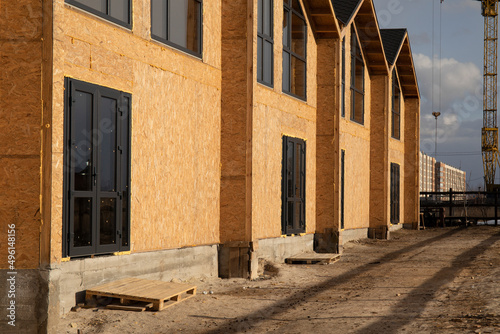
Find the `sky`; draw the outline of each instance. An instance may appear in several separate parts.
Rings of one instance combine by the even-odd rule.
[[[470,0],[434,0],[374,0],[380,28],[407,28],[411,45],[421,97],[421,151],[435,157],[435,140],[436,122],[432,112],[437,111],[442,113],[438,118],[437,145],[437,160],[461,169],[467,172],[467,183],[471,190],[476,190],[479,186],[484,189],[483,168],[481,152],[482,100],[483,38],[484,20],[481,14],[480,1]],[[500,183],[500,168],[497,168],[496,183]]]

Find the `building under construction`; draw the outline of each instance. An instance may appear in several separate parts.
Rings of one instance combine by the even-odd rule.
[[[134,277],[168,280],[203,276],[258,277],[260,260],[279,261],[303,251],[341,252],[346,241],[368,237],[387,238],[392,229],[417,226],[419,209],[419,141],[420,99],[409,38],[405,29],[380,30],[372,0],[328,0],[178,1],[124,0],[120,2],[71,0],[0,1],[1,74],[0,97],[2,148],[1,229],[15,231],[15,263],[8,263],[8,243],[0,242],[1,281],[15,269],[18,289],[17,328],[22,332],[51,332],[61,315],[82,300],[86,289],[121,278]],[[2,297],[0,307],[5,310],[9,301]],[[8,325],[3,315],[0,324],[2,331]]]

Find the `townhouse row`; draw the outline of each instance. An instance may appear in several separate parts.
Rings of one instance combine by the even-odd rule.
[[[387,238],[391,230],[417,224],[419,208],[419,120],[420,98],[408,35],[405,29],[380,29],[372,0],[30,0],[2,2],[0,21],[1,58],[0,119],[2,149],[0,174],[2,231],[15,230],[15,263],[9,263],[6,231],[0,243],[0,279],[4,280],[13,267],[17,271],[17,328],[50,332],[60,316],[82,299],[86,288],[128,276],[165,280],[203,276],[258,277],[260,260],[281,261],[286,257],[305,251],[340,252],[348,240],[370,237]],[[1,291],[0,308],[9,305],[6,291]],[[6,317],[1,317],[0,326],[6,326]]]

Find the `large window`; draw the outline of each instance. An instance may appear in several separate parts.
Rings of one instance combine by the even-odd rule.
[[[342,68],[341,77],[341,100],[340,98],[341,106],[341,116],[345,118],[345,81],[346,71],[345,67],[346,63],[345,58],[345,36],[342,40],[342,50],[341,59],[342,63],[341,64]]]
[[[152,38],[191,54],[201,57],[202,53],[202,0],[151,0],[151,19],[152,23],[151,32]]]
[[[391,116],[392,122],[392,137],[396,139],[400,139],[400,103],[401,105],[400,98],[400,87],[396,69],[394,68],[392,76],[392,118]]]
[[[128,28],[131,28],[131,0],[66,0],[66,3],[82,9],[91,13]]]
[[[284,0],[283,35],[283,74],[282,91],[291,95],[306,100],[306,61],[307,39],[307,25],[300,5],[298,0]]]
[[[260,83],[273,87],[273,71],[274,73],[273,64],[273,19],[273,0],[258,0],[258,34],[257,39],[258,43],[257,52],[258,57],[257,66],[257,79]]]
[[[390,220],[391,224],[398,224],[400,219],[400,166],[395,163],[391,163],[390,186]]]
[[[306,168],[305,164],[306,152],[306,144],[304,140],[290,137],[284,136],[283,141],[282,183],[282,233],[287,235],[301,233],[305,233],[305,200]]]
[[[129,244],[130,162],[130,114],[131,96],[125,93],[71,79],[66,79],[65,100],[65,153],[64,176],[64,211],[63,252],[64,256],[78,256],[116,252],[130,249]]]
[[[360,124],[364,124],[364,75],[365,65],[355,29],[352,26],[351,33],[351,115],[350,119]]]

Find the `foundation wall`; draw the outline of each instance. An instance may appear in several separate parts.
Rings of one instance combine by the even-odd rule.
[[[133,0],[133,29],[129,30],[65,4],[63,0],[55,0],[54,5],[54,82],[52,132],[52,228],[51,263],[57,263],[61,260],[63,192],[63,158],[64,78],[69,77],[127,92],[132,94],[131,172],[131,252],[138,252],[176,248],[185,246],[214,244],[219,242],[220,137],[221,71],[221,5],[220,1],[206,1],[203,6],[203,58],[199,59],[150,39],[150,0]]]
[[[11,282],[12,274],[8,274],[8,270],[0,270],[0,279],[2,283],[0,286],[0,332],[6,334],[45,333],[45,326],[47,318],[47,314],[44,310],[48,309],[46,303],[47,285],[43,283],[38,269],[20,269],[15,276],[15,298],[10,298]],[[12,320],[15,326],[9,325]],[[13,299],[15,303],[13,307],[11,303]],[[12,314],[15,318],[9,318]]]
[[[262,239],[258,240],[258,248],[256,252],[258,258],[274,262],[283,263],[286,258],[305,252],[313,252],[314,234],[307,234],[309,235],[274,238]]]
[[[48,271],[48,281],[50,285],[49,298],[50,302],[49,315],[50,319],[57,319],[63,314],[69,312],[73,306],[84,301],[86,289],[109,282],[129,277],[166,281],[174,279],[188,280],[195,277],[216,277],[218,273],[217,266],[217,245],[193,247],[151,252],[139,253],[120,256],[107,256],[92,258],[79,259],[52,265]],[[57,326],[55,321],[51,323],[51,327]]]

